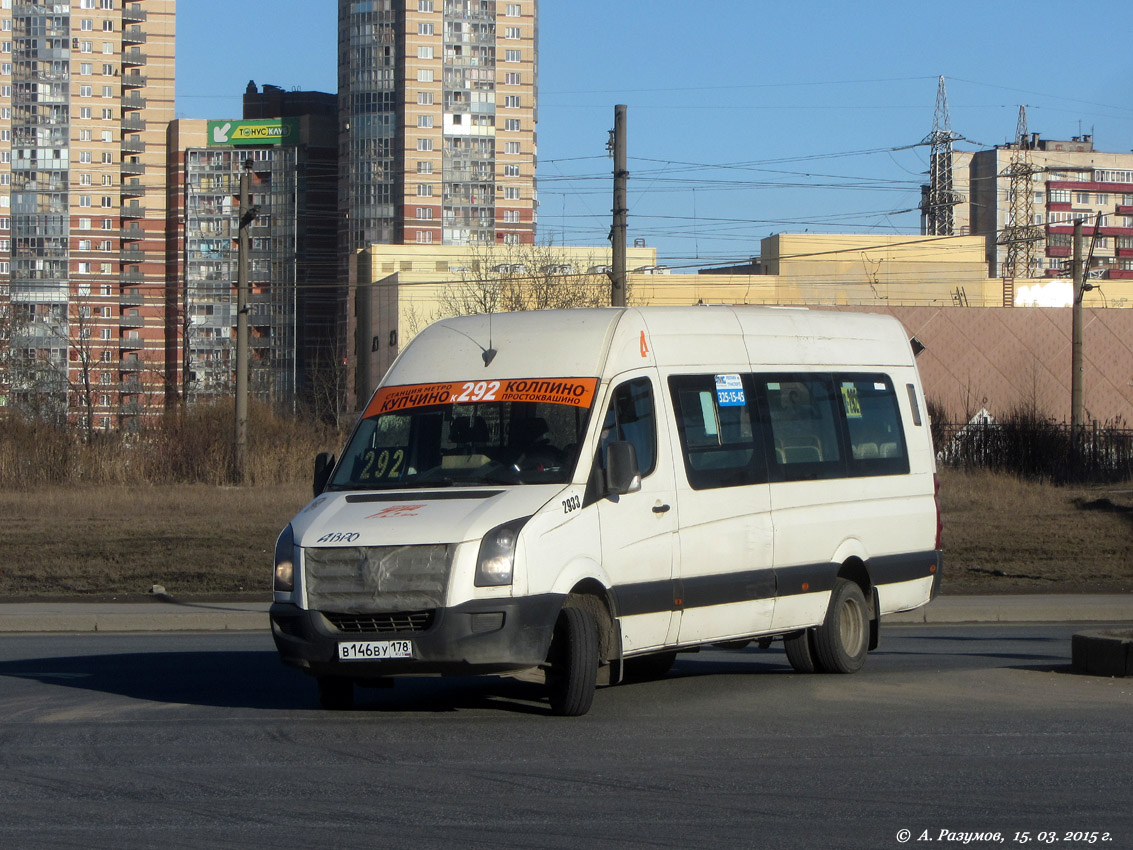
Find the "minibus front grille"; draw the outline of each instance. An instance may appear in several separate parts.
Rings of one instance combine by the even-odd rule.
[[[454,547],[439,544],[401,546],[308,548],[304,550],[304,578],[308,607],[313,610],[352,614],[420,612],[438,608],[444,604]]]
[[[427,630],[432,624],[435,612],[429,609],[428,611],[358,614],[330,613],[324,612],[323,616],[338,630],[345,633],[419,632]]]

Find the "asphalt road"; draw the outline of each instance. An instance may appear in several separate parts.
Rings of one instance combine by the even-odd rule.
[[[915,847],[1022,846],[1015,833],[1029,832],[1029,844],[1133,848],[1133,680],[1088,677],[1069,672],[1071,626],[919,626],[889,627],[862,672],[851,676],[794,675],[780,650],[709,651],[682,657],[666,680],[599,690],[591,713],[581,718],[552,718],[536,687],[492,679],[402,681],[393,690],[362,692],[362,710],[338,715],[319,710],[312,681],[280,666],[265,634],[6,636],[0,642],[0,848],[449,848],[453,847],[648,848],[897,848],[906,828]],[[1000,841],[970,833],[1000,833]]]

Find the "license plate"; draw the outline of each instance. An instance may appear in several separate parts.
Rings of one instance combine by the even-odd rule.
[[[342,642],[338,644],[338,655],[340,660],[347,661],[360,661],[413,658],[412,643],[407,640],[394,640],[392,641],[364,641]]]

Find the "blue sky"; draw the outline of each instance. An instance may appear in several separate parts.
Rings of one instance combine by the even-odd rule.
[[[1052,139],[1093,132],[1099,150],[1129,152],[1133,147],[1133,19],[1127,0],[996,2],[770,2],[762,0],[540,0],[539,238],[577,245],[606,245],[611,205],[610,161],[604,153],[616,103],[628,104],[630,235],[658,248],[659,261],[678,268],[733,261],[758,254],[760,239],[772,233],[804,231],[915,233],[929,149],[918,145],[931,131],[938,76],[945,75],[953,130],[968,140],[957,147],[976,150],[1013,139],[1020,104],[1027,104],[1028,128]],[[295,89],[336,90],[336,3],[331,0],[182,0],[178,9],[177,115],[188,118],[239,117],[241,94],[249,79]]]

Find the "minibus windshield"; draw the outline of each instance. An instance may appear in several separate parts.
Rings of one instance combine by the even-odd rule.
[[[597,383],[595,378],[569,378],[463,382],[381,388],[375,395],[353,435],[330,483],[331,490],[424,488],[490,484],[563,484],[569,482],[576,466]]]

